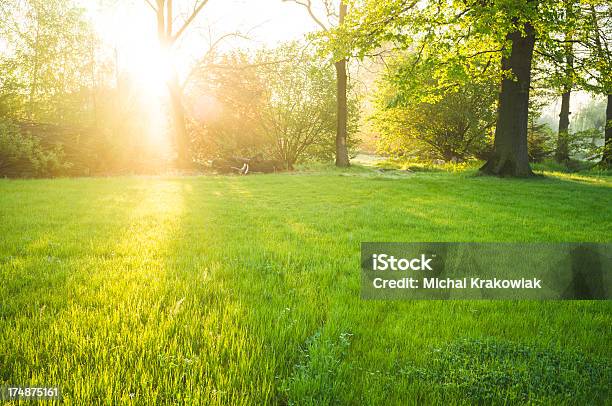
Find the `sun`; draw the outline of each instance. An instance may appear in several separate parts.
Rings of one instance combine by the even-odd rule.
[[[118,71],[127,75],[145,91],[152,96],[163,91],[175,68],[176,60],[169,50],[165,50],[160,46],[157,35],[155,16],[147,7],[135,7],[126,3],[117,3],[116,7],[102,11],[95,12],[93,21],[100,39],[113,48]]]
[[[181,68],[177,65],[177,59],[169,50],[165,50],[160,46],[157,35],[155,15],[148,8],[136,6],[127,2],[117,2],[114,7],[102,10],[92,10],[91,16],[97,33],[100,39],[113,53],[114,64],[119,75],[129,81],[130,88],[136,92],[138,105],[143,109],[144,118],[142,125],[147,128],[148,142],[158,148],[165,151],[170,149],[170,143],[169,128],[167,120],[168,112],[168,83],[176,69]]]
[[[128,52],[124,53],[124,69],[137,84],[147,93],[151,95],[157,94],[161,91],[164,95],[166,92],[166,85],[173,75],[173,57],[169,51],[163,49],[157,44],[153,44],[149,48],[131,48]]]

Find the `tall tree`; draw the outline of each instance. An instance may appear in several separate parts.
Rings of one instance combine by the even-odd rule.
[[[174,139],[177,156],[177,166],[182,167],[189,166],[190,162],[189,151],[189,136],[187,130],[185,115],[185,110],[183,104],[183,92],[175,65],[172,62],[172,52],[177,42],[197,17],[209,0],[195,0],[192,10],[185,20],[175,30],[174,23],[174,7],[173,0],[153,0],[144,0],[149,7],[154,11],[156,18],[159,43],[166,58],[170,59],[168,64],[171,70],[170,75],[167,81],[172,111],[174,130]]]
[[[540,38],[540,46],[535,51],[540,58],[537,63],[536,86],[545,91],[552,90],[561,97],[561,104],[558,119],[558,131],[554,155],[556,161],[562,163],[569,160],[569,137],[571,96],[577,85],[575,77],[577,73],[575,62],[575,34],[578,30],[578,24],[580,19],[579,6],[579,0],[563,0],[564,7],[559,7],[557,20],[558,34]]]
[[[351,164],[349,160],[347,139],[348,131],[348,104],[347,97],[348,87],[347,64],[347,57],[342,57],[335,62],[336,78],[337,92],[336,90],[337,106],[336,151],[335,164],[339,167],[347,167]],[[337,27],[341,27],[344,23],[347,13],[347,5],[344,0],[340,0],[337,14],[335,11],[331,0],[323,0],[323,5],[326,11],[328,19],[336,17],[337,21]],[[317,25],[325,32],[329,32],[333,27],[330,23],[326,24],[316,14],[311,0],[282,0],[296,3],[306,8],[310,16]]]
[[[559,116],[557,142],[555,153],[555,160],[560,163],[567,161],[569,158],[568,142],[570,118],[570,104],[572,88],[572,75],[574,60],[572,46],[571,42],[568,42],[566,46],[567,50],[565,54],[566,66],[566,81],[563,86],[563,92],[561,96],[561,106]]]
[[[569,158],[568,142],[570,118],[570,106],[571,94],[574,83],[573,74],[574,76],[574,57],[572,27],[575,23],[574,6],[573,4],[574,0],[566,0],[565,15],[565,25],[566,27],[564,35],[563,54],[565,61],[564,80],[562,84],[563,92],[561,96],[561,107],[559,117],[559,124],[556,149],[555,154],[555,158],[557,162],[566,162]]]
[[[586,51],[582,63],[582,67],[585,73],[582,77],[583,85],[586,89],[596,93],[606,95],[607,99],[607,105],[605,119],[604,145],[600,165],[608,168],[612,166],[612,6],[609,2],[602,0],[593,0],[583,6],[583,12],[586,16],[580,37],[580,44]]]

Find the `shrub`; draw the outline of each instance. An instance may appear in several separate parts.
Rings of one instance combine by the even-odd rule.
[[[61,147],[56,147],[49,149],[44,149],[41,145],[38,139],[29,134],[20,132],[17,126],[8,121],[0,121],[0,177],[18,178],[21,177],[27,178],[36,177],[52,177],[61,175],[69,168],[69,164],[64,161],[64,155]]]
[[[530,119],[527,136],[528,146],[528,154],[531,162],[541,162],[545,159],[551,156],[555,149],[555,135],[547,124],[536,124],[534,119]]]
[[[377,147],[379,152],[397,158],[409,158],[423,161],[440,160],[457,162],[476,158],[483,158],[491,148],[496,114],[497,82],[486,78],[475,79],[465,78],[456,80],[451,86],[445,86],[433,73],[432,64],[416,65],[417,55],[408,55],[391,62],[383,78],[379,82],[375,102],[376,109],[371,119],[380,136]]]

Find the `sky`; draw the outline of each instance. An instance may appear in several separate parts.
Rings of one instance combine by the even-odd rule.
[[[251,31],[251,36],[256,43],[268,45],[272,45],[276,42],[301,38],[306,33],[317,29],[316,25],[310,18],[304,8],[294,3],[277,0],[210,0],[209,11],[218,25],[220,32],[222,27],[231,31],[236,29],[245,32]]]
[[[246,35],[248,39],[229,39],[222,42],[221,47],[230,48],[236,46],[254,48],[265,46],[273,46],[279,42],[303,38],[306,33],[316,30],[317,26],[310,18],[305,8],[294,3],[280,0],[209,0],[195,21],[185,33],[178,47],[183,65],[189,65],[190,61],[196,59],[207,51],[210,44],[222,36],[231,33]],[[146,5],[144,0],[81,0],[102,39],[111,46],[117,48],[124,67],[142,70],[140,64],[147,64],[153,55],[151,51],[157,48],[156,23],[153,11]],[[176,27],[182,22],[180,11],[187,12],[196,0],[175,0]]]

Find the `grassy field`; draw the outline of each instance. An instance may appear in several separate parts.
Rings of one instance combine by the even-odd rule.
[[[612,179],[560,174],[532,180],[510,180],[449,173],[379,173],[357,167],[351,170],[238,177],[149,177],[0,181],[0,385],[60,385],[65,399],[81,404],[131,402],[135,403],[306,404],[518,403],[523,402],[594,404],[610,402],[611,372],[612,304],[608,302],[361,301],[359,297],[359,243],[365,241],[610,241],[612,226]]]

